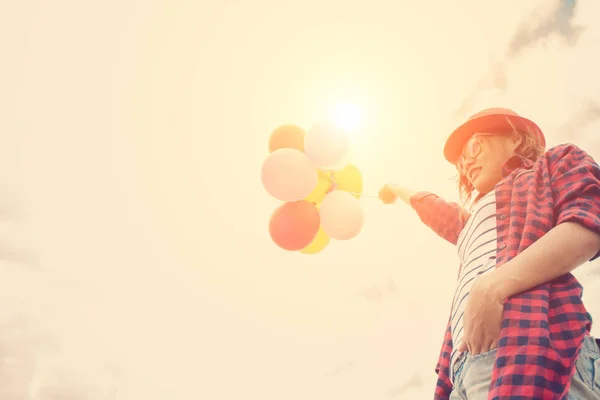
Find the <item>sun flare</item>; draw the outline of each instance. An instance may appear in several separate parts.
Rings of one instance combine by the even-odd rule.
[[[362,117],[360,108],[354,104],[348,103],[338,103],[331,112],[331,118],[334,123],[341,128],[346,131],[350,133],[355,132],[359,127],[362,121]]]

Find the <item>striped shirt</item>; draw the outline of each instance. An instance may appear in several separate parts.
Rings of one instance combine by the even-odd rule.
[[[495,192],[493,191],[479,200],[475,206],[470,217],[458,238],[457,247],[461,264],[452,305],[451,320],[452,338],[454,347],[451,357],[451,371],[460,354],[457,350],[463,340],[463,316],[470,290],[477,277],[491,270],[495,267],[497,241],[496,218],[496,209]]]

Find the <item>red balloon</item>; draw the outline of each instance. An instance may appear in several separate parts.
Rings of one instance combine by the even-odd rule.
[[[280,248],[291,251],[297,251],[305,248],[311,243],[317,234],[320,226],[320,216],[317,207],[313,204],[305,200],[301,200],[294,202],[288,202],[277,208],[273,213],[270,219],[269,226],[269,232],[272,239]]]
[[[271,153],[282,148],[292,148],[304,152],[304,144],[305,130],[298,126],[291,124],[286,125],[283,125],[274,130],[271,135],[269,141],[269,152]]]

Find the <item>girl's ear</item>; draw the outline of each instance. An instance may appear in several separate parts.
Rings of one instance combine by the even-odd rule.
[[[522,136],[518,131],[515,126],[510,120],[507,116],[506,120],[511,127],[512,129],[512,133],[510,137],[511,139],[511,143],[514,144],[514,149],[518,148],[518,147],[521,143],[523,141],[523,137]]]
[[[518,132],[513,132],[511,136],[511,142],[516,150],[516,148],[518,148],[521,143],[522,143],[523,139],[522,135]]]

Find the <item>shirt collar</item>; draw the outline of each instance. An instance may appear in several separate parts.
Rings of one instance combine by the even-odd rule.
[[[513,171],[518,168],[529,169],[533,168],[534,163],[530,160],[523,157],[519,155],[514,155],[507,160],[502,166],[502,175],[504,179]]]

